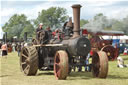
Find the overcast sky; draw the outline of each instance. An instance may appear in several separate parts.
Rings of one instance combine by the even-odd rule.
[[[128,14],[128,2],[127,0],[123,1],[125,0],[109,0],[111,1],[107,0],[57,0],[59,1],[55,0],[24,0],[20,1],[20,0],[3,0],[1,1],[1,5],[0,9],[1,7],[0,16],[1,14],[0,21],[1,19],[0,24],[0,30],[2,25],[3,26],[7,21],[8,21],[10,17],[16,13],[18,14],[22,14],[22,13],[26,15],[28,18],[29,19],[33,19],[37,18],[38,12],[39,12],[43,9],[47,9],[53,6],[62,7],[66,8],[68,13],[67,14],[72,17],[72,7],[71,9],[72,4],[80,4],[82,5],[81,12],[81,19],[90,19],[94,17],[97,13],[102,13],[108,17],[109,18],[114,18],[121,19],[127,16]]]

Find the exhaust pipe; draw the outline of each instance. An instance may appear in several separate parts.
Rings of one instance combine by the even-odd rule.
[[[80,11],[81,5],[77,4],[76,4],[72,6],[73,10],[73,14],[74,22],[74,26],[73,33],[74,31],[73,38],[80,36]]]

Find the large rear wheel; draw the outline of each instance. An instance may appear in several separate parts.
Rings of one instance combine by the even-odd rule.
[[[60,50],[61,51],[57,51],[55,55],[54,64],[54,72],[56,79],[62,80],[67,78],[66,77],[68,76],[68,71],[69,67],[68,62],[68,55],[66,51]]]
[[[38,54],[36,48],[33,46],[29,47],[24,47],[21,52],[20,57],[20,64],[21,70],[24,74],[28,76],[35,75],[36,75],[38,68]]]
[[[102,51],[98,51],[100,52],[95,52],[93,56],[92,57],[92,72],[94,77],[102,78],[106,78],[108,73],[108,59],[106,53]]]

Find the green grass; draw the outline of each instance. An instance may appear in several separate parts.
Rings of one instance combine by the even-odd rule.
[[[1,85],[128,85],[128,68],[117,68],[117,62],[115,61],[109,61],[109,68],[108,77],[105,79],[93,78],[91,72],[72,72],[67,78],[67,80],[56,80],[54,76],[53,71],[38,71],[37,75],[35,76],[24,76],[22,72],[20,71],[19,58],[17,55],[17,53],[9,53],[8,58],[0,58],[0,80]],[[125,61],[125,64],[128,64],[128,56],[123,56],[121,55]]]

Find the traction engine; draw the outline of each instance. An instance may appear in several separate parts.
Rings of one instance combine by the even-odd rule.
[[[57,34],[53,37],[52,33],[50,33],[47,31],[43,31],[40,33],[41,35],[39,39],[33,39],[32,41],[33,45],[31,46],[27,46],[22,49],[20,57],[20,66],[23,73],[28,76],[32,75],[36,75],[38,69],[41,70],[54,70],[54,74],[57,80],[58,79],[66,79],[68,75],[71,71],[71,68],[77,63],[74,63],[74,59],[78,57],[79,58],[80,56],[81,60],[85,60],[87,56],[91,49],[91,45],[89,39],[86,38],[86,36],[80,35],[80,11],[81,5],[77,4],[72,6],[73,10],[74,24],[72,24],[71,20],[71,18],[69,22],[65,23],[64,27],[62,31],[57,30],[56,33]],[[92,72],[94,77],[105,78],[107,77],[108,69],[108,59],[106,53],[103,51],[98,51],[96,52],[95,52],[92,58]],[[83,63],[82,63],[83,65],[85,64]]]

